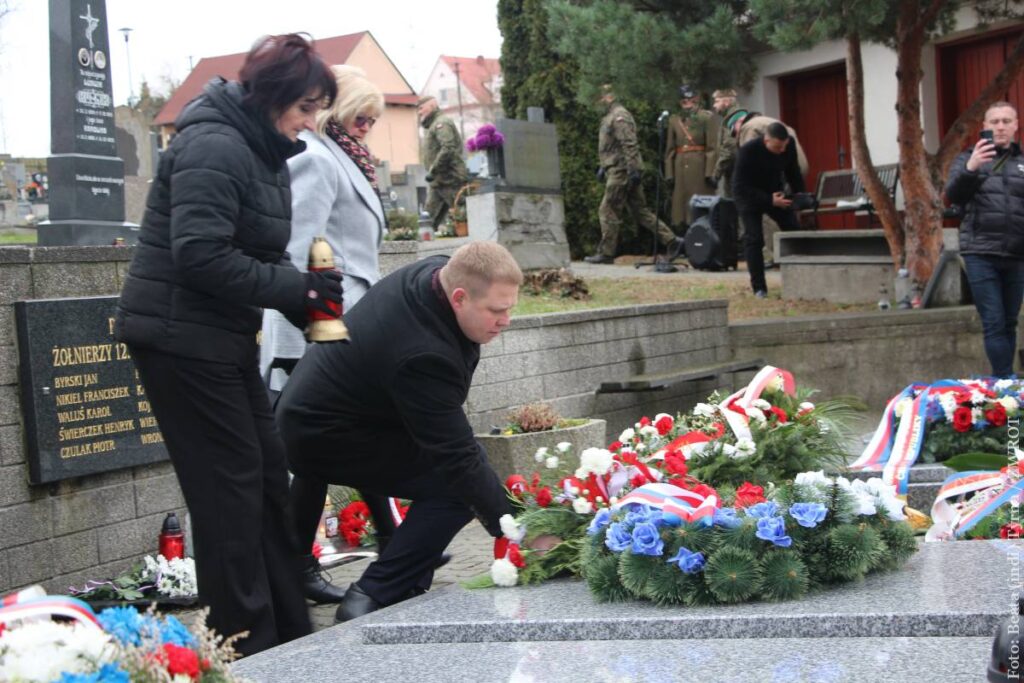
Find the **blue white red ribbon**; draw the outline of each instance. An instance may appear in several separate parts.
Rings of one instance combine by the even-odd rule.
[[[795,381],[792,374],[788,371],[767,365],[758,372],[748,385],[731,395],[717,407],[737,439],[753,439],[749,425],[749,417],[745,412],[741,414],[731,408],[733,404],[745,411],[750,408],[753,402],[758,399],[767,387],[781,377],[782,382],[782,390],[789,395],[795,394]]]
[[[993,512],[1013,498],[1024,495],[1024,479],[1003,472],[981,471],[971,471],[951,475],[943,484],[932,507],[933,525],[926,534],[926,541],[948,540],[960,537]],[[974,494],[968,501],[951,502],[970,493]]]
[[[714,512],[718,505],[717,497],[713,495],[705,496],[671,484],[661,483],[644,485],[630,492],[611,507],[612,512],[630,504],[639,504],[659,509],[665,513],[672,514],[689,523],[701,523],[710,525]]]
[[[13,621],[36,617],[47,617],[58,616],[72,619],[88,627],[102,630],[91,607],[83,601],[78,599],[64,596],[45,596],[7,604],[0,609],[0,624],[5,625]]]

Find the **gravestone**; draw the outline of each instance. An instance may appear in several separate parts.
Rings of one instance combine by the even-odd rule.
[[[117,296],[18,301],[15,305],[19,358],[19,373],[30,483],[44,483],[168,459],[163,440],[126,346],[113,339],[113,325]]]
[[[508,248],[523,269],[558,268],[569,265],[569,250],[564,225],[564,203],[561,193],[557,132],[553,124],[543,122],[543,116],[533,112],[534,120],[499,119],[495,127],[505,136],[499,163],[488,165],[493,175],[484,182],[483,186],[467,199],[467,214],[470,239],[493,240]]]
[[[49,219],[39,225],[38,241],[41,246],[70,245],[110,245],[119,237],[129,244],[136,242],[139,226],[125,222],[124,163],[118,156],[115,132],[108,30],[104,0],[49,0],[50,39],[51,127],[51,155],[47,161],[50,191]]]

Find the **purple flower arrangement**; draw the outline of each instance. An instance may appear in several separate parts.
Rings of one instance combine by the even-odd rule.
[[[478,130],[477,134],[466,142],[466,147],[468,151],[473,152],[501,148],[504,142],[504,137],[492,124],[485,124]]]

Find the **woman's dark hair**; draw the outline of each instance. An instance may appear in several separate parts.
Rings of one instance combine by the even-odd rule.
[[[244,102],[248,107],[269,118],[274,118],[308,93],[320,94],[325,100],[325,106],[330,106],[337,94],[335,79],[329,67],[314,49],[310,39],[304,34],[285,34],[265,37],[258,40],[248,54],[239,73],[239,78],[246,92]]]

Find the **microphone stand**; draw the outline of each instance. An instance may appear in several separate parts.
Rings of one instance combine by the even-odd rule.
[[[654,214],[656,223],[652,230],[653,234],[652,257],[651,262],[639,262],[635,264],[636,270],[643,266],[654,266],[655,272],[664,273],[678,272],[678,268],[670,263],[667,259],[663,261],[658,261],[658,249],[659,241],[658,236],[657,223],[660,219],[661,199],[661,190],[664,179],[664,154],[668,114],[667,110],[662,113],[657,122],[659,135],[658,148],[658,163],[656,167],[655,209]]]

